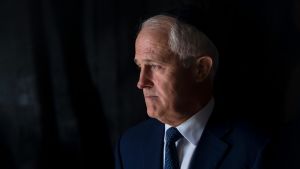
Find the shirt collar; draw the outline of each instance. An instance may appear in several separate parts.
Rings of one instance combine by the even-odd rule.
[[[192,144],[195,146],[197,145],[198,141],[199,141],[204,129],[209,117],[213,110],[214,104],[214,98],[212,98],[204,107],[191,117],[187,120],[175,128],[179,129],[178,130],[183,136],[186,139]],[[166,133],[167,129],[171,127],[170,125],[166,124],[165,125],[165,131]]]

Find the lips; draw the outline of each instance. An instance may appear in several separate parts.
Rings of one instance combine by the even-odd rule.
[[[151,96],[143,96],[146,97],[159,97],[157,96],[153,96],[149,95]]]
[[[143,96],[146,98],[157,98],[159,96]]]

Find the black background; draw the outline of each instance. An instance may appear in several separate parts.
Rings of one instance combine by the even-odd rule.
[[[0,159],[0,168],[26,169],[67,168],[101,168],[105,164],[113,169],[113,146],[122,132],[139,121],[147,118],[142,94],[136,87],[138,72],[133,61],[134,53],[134,41],[139,24],[143,19],[160,10],[180,3],[170,0],[132,0],[126,1],[114,0],[0,0],[0,7]],[[222,100],[224,104],[234,107],[234,111],[252,120],[271,133],[281,131],[288,135],[287,140],[296,145],[295,138],[300,138],[297,133],[300,93],[299,35],[300,31],[300,3],[296,0],[204,0],[192,2],[207,10],[210,14],[212,37],[220,53],[220,65],[215,84],[216,96]],[[285,154],[297,155],[288,149]],[[290,133],[284,132],[286,124]]]

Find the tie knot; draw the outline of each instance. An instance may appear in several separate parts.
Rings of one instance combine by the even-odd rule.
[[[178,128],[172,127],[170,128],[166,131],[166,141],[170,143],[172,142],[174,143],[183,136],[181,134],[177,129]]]

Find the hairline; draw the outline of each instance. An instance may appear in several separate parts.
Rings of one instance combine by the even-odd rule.
[[[192,25],[183,22],[179,20],[175,17],[163,14],[159,14],[161,15],[156,15],[145,20],[140,26],[138,33],[139,34],[144,28],[157,29],[160,31],[166,31],[168,36],[168,46],[171,52],[173,52],[178,58],[185,67],[189,67],[190,65],[186,65],[185,62],[191,62],[191,58],[192,60],[200,58],[204,56],[208,56],[212,58],[213,60],[213,64],[211,76],[214,78],[216,73],[216,70],[218,66],[218,51],[217,49],[211,40],[201,31]],[[199,52],[198,50],[198,53],[193,55],[189,55],[180,53],[174,49],[175,48],[171,46],[176,42],[174,42],[175,40],[173,39],[179,38],[178,31],[176,34],[176,31],[181,30],[180,26],[191,29],[195,29],[193,31],[200,34],[201,40],[197,40],[202,41],[204,40],[208,46],[204,47],[208,51],[204,52]],[[181,42],[180,41],[177,45],[177,47],[178,47]]]

